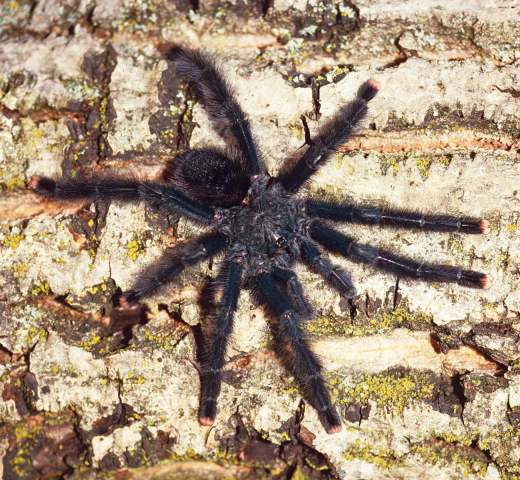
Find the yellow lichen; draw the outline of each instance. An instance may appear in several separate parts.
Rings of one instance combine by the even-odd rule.
[[[183,461],[197,460],[202,458],[200,454],[194,451],[192,448],[189,448],[182,453],[181,454],[177,453],[172,453],[170,456],[170,460],[182,462]]]
[[[98,334],[93,334],[90,336],[91,337],[84,340],[79,343],[80,348],[81,348],[88,351],[92,351],[96,346],[100,344],[102,339],[101,338]]]
[[[33,345],[37,342],[43,342],[47,339],[48,333],[45,329],[31,325],[27,330],[26,335],[25,344],[29,346]]]
[[[468,446],[465,442],[461,445],[457,440],[449,441],[454,446],[447,449],[445,443],[433,438],[430,442],[418,445],[413,445],[410,452],[419,455],[424,462],[434,465],[439,465],[446,466],[450,464],[461,472],[463,478],[467,478],[471,474],[475,475],[480,478],[484,478],[487,470],[487,463],[469,454],[471,453],[463,448]]]
[[[431,396],[434,389],[434,385],[418,372],[404,373],[400,374],[392,371],[373,375],[365,374],[357,377],[352,380],[350,385],[346,385],[342,382],[338,384],[336,388],[331,388],[334,397],[336,389],[338,398],[336,402],[340,404],[349,404],[354,403],[366,404],[369,400],[373,400],[381,407],[398,415],[402,414],[404,408],[413,402]]]
[[[49,370],[53,375],[57,375],[59,374],[61,370],[59,365],[55,363],[54,363],[50,366]]]
[[[384,312],[367,319],[366,322],[353,324],[349,320],[339,319],[332,316],[322,316],[305,324],[305,328],[310,335],[317,336],[330,335],[353,336],[362,336],[383,333],[402,326],[412,324],[419,326],[431,324],[432,317],[422,312],[412,312],[404,306],[399,306],[390,312]]]
[[[400,465],[401,461],[397,458],[392,450],[386,447],[376,447],[371,443],[363,443],[360,439],[356,439],[357,440],[343,452],[344,459],[348,461],[361,460],[375,465],[382,469],[387,470]]]
[[[295,136],[297,140],[302,141],[304,138],[304,132],[303,128],[301,124],[297,123],[298,124],[292,124],[288,126],[291,133]]]
[[[11,269],[16,277],[19,279],[23,279],[26,276],[29,266],[26,262],[16,262],[12,264]]]
[[[430,169],[432,164],[432,158],[420,157],[416,159],[416,165],[423,180],[427,179],[428,178]]]
[[[155,347],[160,349],[164,351],[171,351],[175,349],[179,341],[179,337],[176,335],[165,335],[164,332],[151,330],[149,327],[144,327],[142,331],[143,336],[146,341],[152,343]]]
[[[49,295],[51,291],[50,287],[46,280],[35,284],[33,286],[30,291],[31,295],[35,296],[42,295]]]
[[[125,382],[128,383],[136,385],[140,385],[145,383],[146,381],[145,377],[142,375],[138,375],[133,372],[129,371],[131,372],[128,372],[126,377]]]
[[[140,255],[142,251],[143,247],[142,243],[136,238],[132,240],[127,244],[127,255],[132,261],[136,261],[137,259]]]
[[[453,235],[451,236],[450,236],[447,242],[447,246],[449,251],[456,254],[463,254],[464,252],[464,245],[462,239],[458,236]]]
[[[400,162],[403,161],[399,158],[393,157],[384,157],[380,159],[380,165],[383,176],[388,173],[388,169],[392,171],[393,176],[396,176],[400,172],[401,168]]]
[[[498,269],[501,269],[506,270],[510,265],[510,256],[508,252],[504,251],[501,252],[501,253],[497,255],[496,260],[496,265]]]
[[[17,249],[20,243],[24,238],[24,235],[21,233],[14,232],[16,233],[10,233],[5,236],[2,240],[2,245],[5,247],[12,249]]]
[[[13,190],[23,188],[25,187],[25,180],[23,176],[21,175],[15,175],[5,181],[6,188],[9,190]]]
[[[452,159],[451,156],[447,155],[442,155],[439,159],[439,163],[446,168],[448,168],[451,163]]]

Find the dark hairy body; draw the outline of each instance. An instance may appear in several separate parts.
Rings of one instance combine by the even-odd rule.
[[[484,274],[457,267],[420,262],[358,242],[333,228],[333,222],[351,222],[398,228],[411,228],[442,232],[485,233],[487,221],[432,214],[428,215],[402,210],[387,210],[294,196],[305,183],[352,134],[366,116],[368,103],[378,92],[378,85],[371,79],[361,85],[354,100],[340,108],[335,117],[325,124],[300,158],[276,179],[267,173],[247,119],[237,102],[232,91],[210,56],[174,47],[168,52],[167,59],[175,63],[176,74],[189,83],[217,129],[227,140],[229,147],[225,152],[213,149],[189,150],[167,162],[162,181],[143,181],[116,176],[84,179],[53,179],[33,176],[29,187],[50,198],[65,200],[93,200],[146,201],[158,206],[165,213],[177,211],[194,221],[209,226],[208,233],[165,251],[161,258],[140,274],[129,291],[124,293],[121,303],[122,310],[130,308],[176,278],[185,268],[218,255],[222,257],[218,273],[212,281],[210,314],[202,322],[203,342],[200,354],[200,375],[201,385],[199,420],[203,425],[212,425],[216,416],[226,349],[241,288],[250,289],[268,311],[275,352],[299,384],[304,397],[317,411],[327,432],[340,431],[341,418],[333,405],[322,374],[322,367],[305,338],[302,322],[312,317],[312,309],[292,268],[299,261],[319,275],[344,298],[352,298],[356,293],[349,274],[329,260],[324,250],[339,254],[351,260],[368,264],[397,275],[419,280],[457,283],[464,286],[481,288],[486,286],[487,278]]]

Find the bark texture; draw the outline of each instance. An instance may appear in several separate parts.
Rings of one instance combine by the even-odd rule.
[[[186,1],[146,0],[16,0],[0,2],[0,475],[3,479],[94,478],[311,478],[387,479],[404,478],[482,478],[489,480],[520,478],[520,287],[519,279],[520,185],[520,7],[517,1],[281,0]],[[162,60],[161,51],[168,42],[217,52],[249,118],[271,174],[276,172],[334,112],[369,77],[381,83],[381,92],[371,103],[367,125],[317,174],[306,193],[381,205],[481,217],[491,222],[488,236],[425,233],[349,226],[344,230],[358,239],[420,259],[460,265],[490,274],[492,287],[481,292],[456,286],[410,282],[337,259],[353,275],[359,294],[352,302],[341,301],[318,277],[301,267],[297,270],[318,316],[305,326],[327,370],[328,382],[345,424],[342,433],[326,435],[314,411],[303,403],[295,384],[272,355],[262,311],[253,307],[247,292],[241,295],[233,338],[228,353],[218,419],[213,429],[197,425],[198,385],[194,336],[199,330],[198,291],[215,270],[210,264],[187,272],[179,283],[147,301],[149,312],[124,325],[108,318],[118,291],[128,288],[136,274],[169,246],[198,232],[195,226],[174,216],[163,218],[142,205],[66,204],[42,201],[26,189],[27,179],[36,174],[51,176],[114,172],[152,178],[160,174],[166,160],[188,148],[222,145],[200,106]]]

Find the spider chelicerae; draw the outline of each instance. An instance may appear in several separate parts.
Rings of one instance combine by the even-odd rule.
[[[324,125],[303,154],[277,177],[268,175],[247,119],[225,78],[209,55],[176,47],[167,52],[166,59],[174,63],[176,75],[189,84],[215,126],[229,143],[228,150],[206,149],[190,150],[168,161],[161,181],[143,181],[132,178],[108,176],[85,179],[53,179],[36,176],[31,179],[29,187],[48,198],[63,200],[90,200],[147,201],[168,213],[175,211],[194,221],[209,227],[209,232],[185,243],[166,250],[160,258],[137,277],[131,289],[123,294],[121,308],[130,308],[176,278],[186,268],[218,255],[222,257],[218,273],[212,282],[211,312],[202,324],[203,340],[200,355],[200,391],[199,420],[202,425],[212,425],[216,416],[226,348],[233,326],[233,319],[241,289],[249,289],[270,314],[269,325],[277,355],[299,384],[303,396],[317,411],[328,433],[341,430],[340,417],[333,405],[322,374],[322,366],[306,340],[302,323],[313,315],[297,276],[291,269],[296,262],[301,262],[321,277],[344,298],[349,299],[356,295],[349,273],[330,261],[324,252],[329,251],[400,276],[430,281],[457,283],[464,286],[484,288],[487,281],[485,274],[456,267],[415,261],[356,241],[332,227],[333,222],[346,222],[443,232],[484,233],[488,223],[483,220],[376,208],[295,196],[306,182],[352,134],[367,114],[367,104],[377,93],[379,86],[371,79],[360,86],[354,99],[340,108],[334,117]]]

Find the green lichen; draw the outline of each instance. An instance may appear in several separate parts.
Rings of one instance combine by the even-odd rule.
[[[16,452],[12,459],[10,461],[13,472],[20,478],[26,478],[26,474],[32,465],[32,459],[34,446],[42,430],[41,424],[35,423],[31,423],[23,421],[14,427],[14,433],[17,447]]]
[[[139,0],[128,4],[124,4],[118,11],[118,17],[112,21],[112,27],[121,32],[145,32],[150,30],[157,26],[160,22],[162,17],[159,12],[157,3],[149,0]]]
[[[452,159],[452,155],[441,155],[438,160],[438,161],[443,167],[447,168],[450,166]]]
[[[36,326],[31,325],[27,330],[26,334],[25,343],[29,348],[38,342],[45,342],[48,336],[48,332],[43,328]]]
[[[39,295],[48,296],[51,292],[51,290],[49,285],[47,281],[41,281],[33,284],[33,285],[30,289],[30,294],[33,296],[41,296]]]
[[[480,458],[468,447],[467,443],[460,444],[455,437],[452,441],[448,440],[432,439],[422,444],[413,445],[411,449],[411,453],[420,456],[422,460],[428,464],[446,466],[452,466],[461,472],[463,478],[467,478],[470,475],[474,475],[480,478],[484,478],[486,473],[488,464]]]
[[[372,442],[368,443],[363,442],[359,439],[355,439],[357,440],[343,452],[343,458],[348,461],[361,460],[375,465],[381,469],[386,470],[402,465],[402,462],[389,447],[376,447]]]
[[[302,141],[304,140],[304,133],[303,126],[299,123],[295,123],[293,124],[289,124],[288,127],[289,131],[295,136],[297,140]]]
[[[337,169],[338,174],[345,174],[350,176],[355,173],[355,168],[352,164],[348,162],[349,157],[343,153],[339,152],[336,152],[334,160],[334,167],[336,171]]]
[[[387,155],[382,155],[379,160],[380,169],[382,174],[386,176],[389,170],[392,172],[393,176],[396,176],[400,171],[404,162],[404,158],[403,157]]]
[[[480,449],[491,452],[495,462],[500,468],[502,476],[501,478],[508,479],[520,478],[520,468],[517,463],[517,455],[515,452],[515,447],[520,444],[520,424],[512,425],[504,423],[494,425],[494,428],[479,436],[478,444]]]
[[[378,406],[397,415],[401,415],[406,407],[417,401],[430,397],[436,386],[430,382],[428,375],[420,372],[410,371],[410,372],[391,370],[377,374],[366,374],[355,376],[346,382],[336,377],[329,380],[332,395],[337,397],[336,402],[340,405],[365,404],[370,400],[375,401]]]
[[[463,256],[465,254],[464,245],[463,241],[461,237],[457,235],[450,235],[446,243],[447,250],[459,257]]]
[[[4,182],[7,189],[8,190],[13,190],[20,189],[25,187],[25,178],[21,175],[16,175],[9,178]]]
[[[76,78],[63,78],[62,81],[65,87],[68,91],[72,97],[78,100],[84,100],[88,101],[90,105],[94,104],[101,95],[101,93],[97,87],[89,82],[85,80]]]
[[[169,459],[173,461],[180,462],[196,460],[201,460],[203,459],[202,455],[191,448],[187,448],[183,453],[175,453],[175,452],[170,455]]]
[[[448,442],[453,444],[457,444],[465,446],[471,446],[475,440],[476,436],[475,432],[454,433],[453,431],[441,431],[436,433],[434,438]]]
[[[128,372],[125,379],[125,383],[127,383],[135,385],[141,385],[147,382],[143,375],[135,374],[135,373],[131,371],[129,372]]]
[[[142,242],[139,238],[135,238],[129,242],[126,247],[127,249],[127,255],[130,260],[134,261],[138,260],[137,259],[141,254],[144,248],[144,244]]]
[[[80,348],[81,348],[90,352],[91,352],[101,343],[102,339],[97,333],[92,332],[88,335],[86,339],[82,340],[79,344]]]
[[[364,336],[387,332],[395,328],[411,326],[416,330],[419,328],[424,328],[430,325],[432,321],[431,316],[419,311],[411,312],[405,305],[401,305],[393,310],[379,313],[375,316],[366,318],[363,322],[357,319],[355,325],[348,319],[337,318],[332,315],[319,317],[305,324],[305,328],[308,333],[315,337],[338,335],[339,336]]]
[[[59,364],[55,363],[51,363],[48,368],[48,369],[51,374],[56,376],[57,375],[61,372],[61,368]]]
[[[29,266],[27,262],[16,262],[11,265],[11,269],[17,279],[22,279],[26,276]]]
[[[95,285],[92,286],[87,289],[87,292],[91,295],[95,295],[99,293],[100,292],[106,292],[108,288],[107,284],[106,282],[102,282],[102,283]]]
[[[161,329],[155,330],[148,326],[146,326],[140,330],[139,335],[141,337],[148,343],[152,344],[154,349],[157,348],[163,351],[171,351],[175,350],[180,340],[184,335],[179,335],[170,333],[166,334]]]
[[[433,162],[432,158],[422,157],[420,157],[416,159],[416,165],[423,180],[425,180],[428,178],[431,166]]]
[[[437,155],[433,154],[428,156],[408,152],[406,153],[379,154],[379,162],[381,173],[386,176],[389,171],[395,176],[401,171],[402,167],[406,165],[409,161],[414,162],[423,180],[426,180],[429,176],[432,165],[438,164],[446,168],[450,166],[452,159],[452,155]]]
[[[19,227],[15,227],[1,237],[0,242],[2,246],[14,250],[16,250],[24,238],[23,232],[19,230]]]
[[[509,267],[511,263],[509,252],[505,251],[501,251],[496,257],[496,260],[495,260],[497,268],[503,270],[507,270]]]

